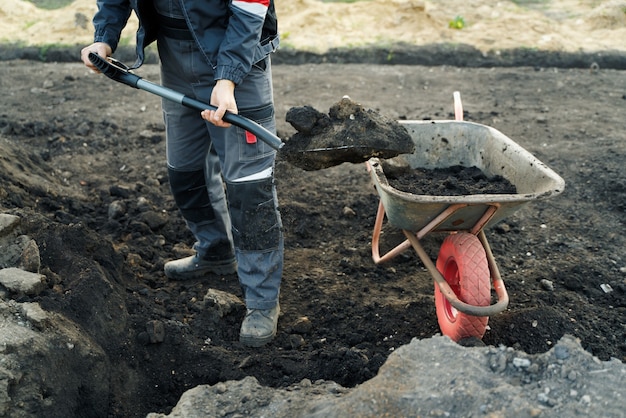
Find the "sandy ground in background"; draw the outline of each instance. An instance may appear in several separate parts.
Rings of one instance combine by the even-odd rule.
[[[520,6],[511,1],[473,0],[424,1],[420,0],[375,0],[352,3],[324,3],[319,0],[277,0],[276,4],[284,46],[321,52],[329,48],[370,44],[382,45],[400,41],[418,45],[443,42],[470,44],[484,51],[521,47],[563,51],[579,51],[626,50],[626,1],[535,0],[519,1]],[[19,42],[31,45],[54,44],[86,44],[91,42],[93,29],[91,19],[96,9],[96,0],[76,0],[71,5],[55,10],[43,10],[24,0],[1,0],[0,5],[0,42]],[[133,43],[136,21],[134,17],[122,36],[122,44]],[[450,29],[448,23],[457,16],[462,16],[467,26],[460,30]]]

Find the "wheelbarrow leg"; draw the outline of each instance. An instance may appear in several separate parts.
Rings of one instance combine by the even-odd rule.
[[[380,235],[385,214],[384,206],[382,200],[380,200],[378,208],[372,238],[372,257],[375,264],[379,264],[390,260],[410,248],[411,246],[410,242],[406,240],[382,256],[380,256]]]
[[[404,241],[382,256],[380,254],[380,234],[382,229],[382,225],[385,217],[385,208],[382,200],[380,199],[372,237],[372,257],[375,263],[378,264],[388,261],[392,259],[413,246],[410,240]],[[421,229],[413,234],[413,238],[419,240],[434,230],[443,222],[460,209],[469,205],[465,203],[456,204],[450,205]],[[488,217],[492,216],[491,212]]]

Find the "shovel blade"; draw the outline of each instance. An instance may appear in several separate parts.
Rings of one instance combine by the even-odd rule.
[[[392,158],[402,154],[409,154],[413,152],[414,148],[412,143],[402,147],[393,149],[387,148],[373,147],[365,145],[341,146],[319,149],[298,150],[292,149],[287,145],[280,150],[279,158],[295,166],[307,171],[312,171],[324,169],[336,166],[345,163],[363,163],[374,157],[382,159]]]
[[[362,163],[374,157],[385,159],[413,152],[415,147],[411,136],[401,124],[359,104],[354,102],[349,97],[345,97],[331,107],[328,115],[322,113],[309,106],[293,108],[287,113],[287,120],[298,132],[285,142],[280,154],[281,158],[292,164],[305,170],[318,170],[338,165],[345,162],[352,163]]]

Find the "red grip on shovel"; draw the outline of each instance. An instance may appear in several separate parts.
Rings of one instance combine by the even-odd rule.
[[[254,144],[257,142],[257,138],[255,135],[248,131],[245,131],[246,141],[246,143],[250,144]]]

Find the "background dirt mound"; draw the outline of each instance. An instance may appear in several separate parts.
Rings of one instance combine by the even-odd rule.
[[[626,26],[623,0],[607,0],[588,2],[573,0],[550,0],[546,1],[524,0],[494,2],[482,0],[448,0],[444,2],[428,0],[375,0],[350,2],[313,0],[276,1],[283,47],[322,53],[334,48],[345,47],[373,46],[442,44],[458,45],[462,44],[471,45],[483,52],[520,48],[574,52],[625,51]],[[55,1],[33,0],[3,0],[0,4],[0,15],[4,24],[0,27],[0,43],[15,42],[25,45],[86,45],[94,38],[91,19],[97,8],[94,0]],[[137,19],[131,16],[130,25],[123,31],[121,45],[134,44]],[[461,29],[452,29],[449,23],[460,19],[464,23]],[[60,8],[38,8],[36,4],[65,6]]]

